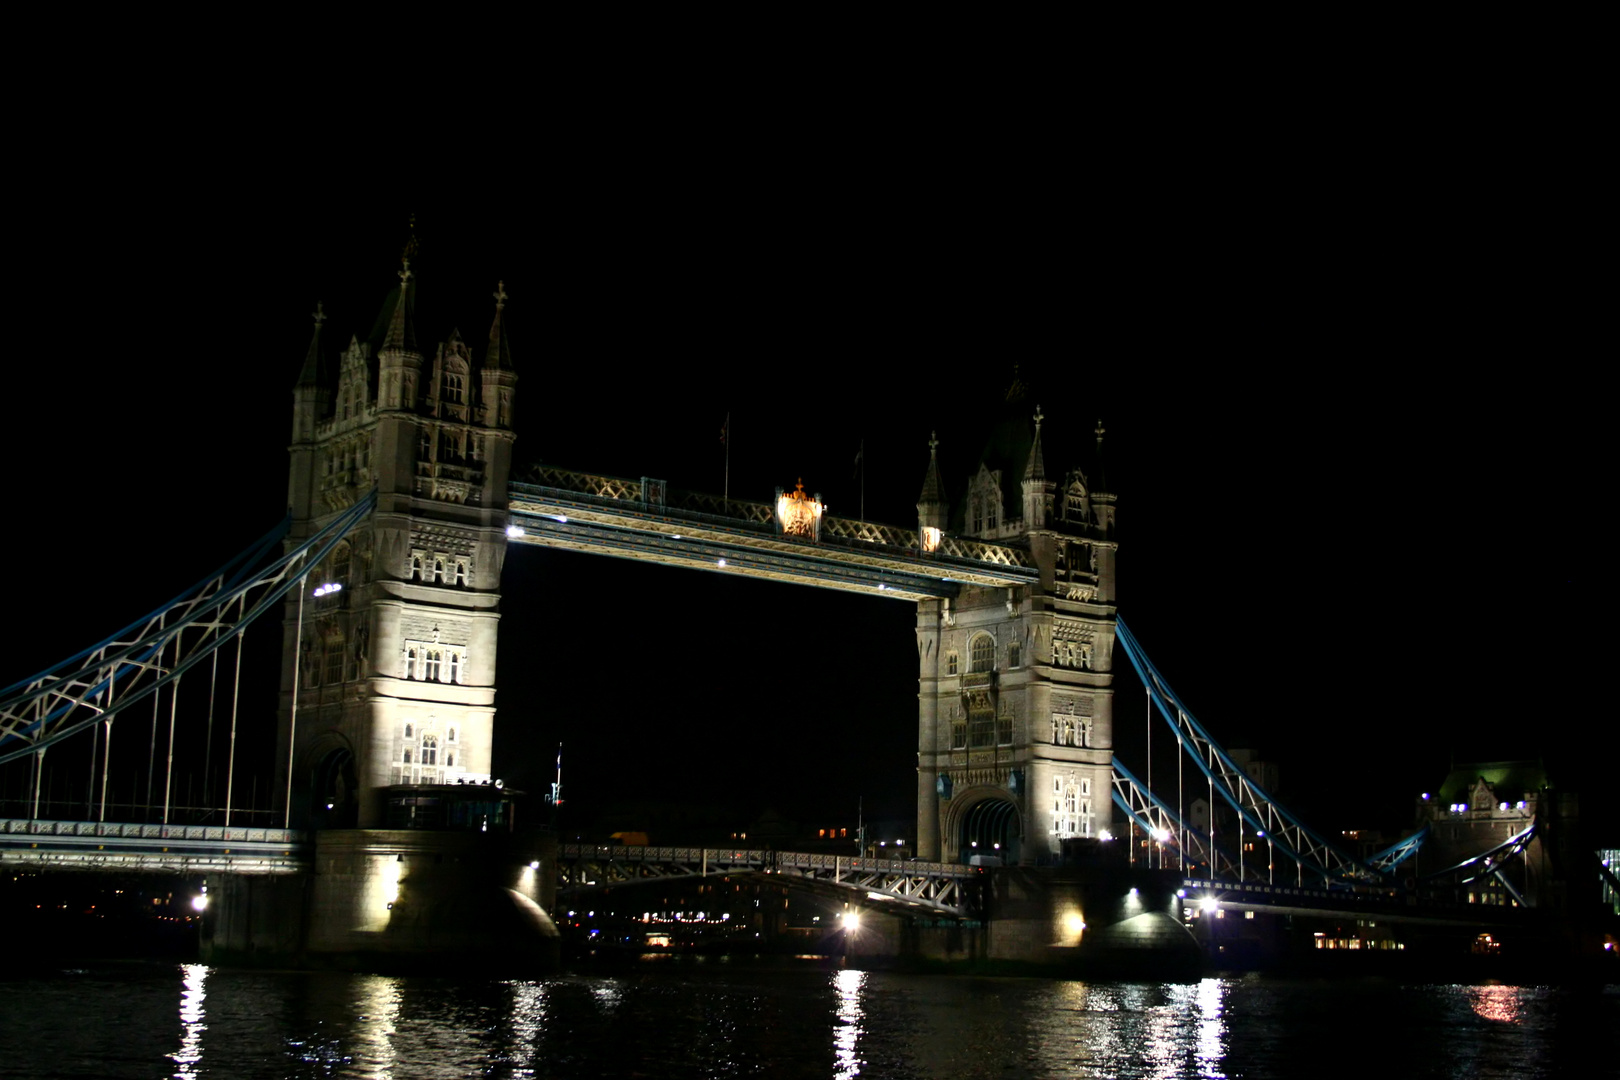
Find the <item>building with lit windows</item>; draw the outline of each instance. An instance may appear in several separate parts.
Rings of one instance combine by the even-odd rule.
[[[1017,380],[1004,401],[1003,413],[953,507],[933,444],[917,509],[925,550],[945,549],[958,536],[1019,548],[1039,572],[1038,585],[1015,588],[964,587],[956,599],[923,600],[918,606],[919,682],[918,851],[924,859],[968,860],[974,854],[1031,865],[1057,859],[1064,839],[1097,837],[1111,819],[1113,656],[1115,605],[1115,502],[1102,469],[1103,427],[1097,424],[1089,463],[1048,473],[1043,412]]]
[[[370,338],[352,337],[334,349],[324,335],[322,311],[295,388],[289,489],[292,529],[286,544],[297,545],[376,487],[379,502],[369,521],[334,548],[285,604],[283,655],[298,661],[284,666],[278,746],[284,768],[289,742],[293,745],[293,824],[380,828],[385,816],[383,789],[390,785],[481,783],[489,781],[500,573],[506,546],[506,493],[512,448],[516,376],[503,322],[506,293],[497,287],[488,345],[477,350],[454,332],[430,351],[419,346],[414,320],[417,286],[407,249],[398,284],[386,298]]]

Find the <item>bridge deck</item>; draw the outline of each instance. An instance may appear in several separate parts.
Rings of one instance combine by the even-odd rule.
[[[312,846],[306,834],[297,831],[267,828],[0,819],[0,864],[13,868],[169,872],[228,872],[240,874],[286,874],[309,869]]]
[[[979,875],[978,870],[956,864],[848,857],[816,853],[796,853],[753,849],[564,844],[559,849],[560,882],[563,890],[633,884],[723,874],[767,874],[795,878],[808,884],[850,891],[863,900],[891,903],[956,915],[966,914],[969,900],[964,884]]]
[[[1029,552],[1016,547],[943,536],[936,551],[924,552],[917,531],[869,522],[822,517],[817,540],[779,533],[769,504],[666,490],[661,482],[632,480],[541,467],[531,474],[536,483],[513,482],[508,489],[514,541],[851,591],[869,592],[906,600],[956,596],[964,584],[994,587],[1026,585],[1039,579]]]

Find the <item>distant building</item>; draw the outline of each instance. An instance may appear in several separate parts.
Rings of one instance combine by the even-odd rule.
[[[1437,790],[1426,794],[1417,801],[1417,825],[1431,830],[1416,858],[1415,875],[1420,878],[1449,869],[1501,845],[1530,826],[1542,811],[1542,830],[1553,824],[1550,784],[1541,762],[1465,763],[1454,767]],[[1502,872],[1522,895],[1542,893],[1552,879],[1545,836],[1536,836],[1522,856],[1511,860]],[[1483,878],[1464,886],[1457,900],[1474,903],[1513,904],[1512,892],[1495,879]]]

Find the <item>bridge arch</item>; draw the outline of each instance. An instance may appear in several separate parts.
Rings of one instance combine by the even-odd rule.
[[[1004,789],[983,784],[960,790],[950,802],[943,831],[953,848],[947,852],[947,860],[965,861],[974,854],[999,856],[1008,865],[1018,863],[1024,842],[1023,815],[1015,799]]]
[[[356,756],[347,738],[335,731],[328,731],[316,736],[301,753],[305,767],[302,771],[308,782],[307,803],[312,826],[316,828],[355,828],[359,812],[359,785]]]

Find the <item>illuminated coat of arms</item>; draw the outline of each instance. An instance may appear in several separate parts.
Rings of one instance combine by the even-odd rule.
[[[800,537],[814,541],[819,539],[819,526],[824,507],[818,498],[803,491],[802,479],[797,482],[794,492],[785,492],[778,488],[776,504],[776,519],[780,530],[783,535]]]

